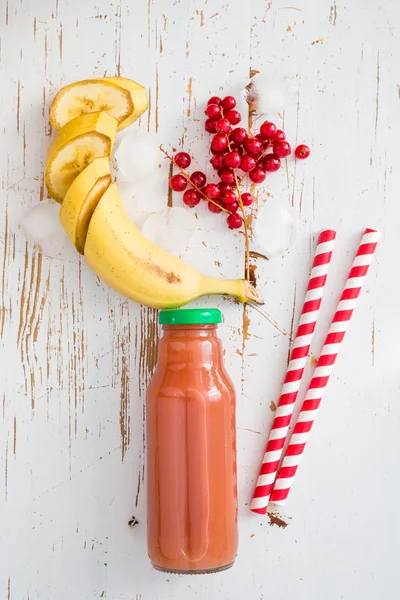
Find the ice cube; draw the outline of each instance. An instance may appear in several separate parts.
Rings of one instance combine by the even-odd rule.
[[[131,208],[142,211],[152,212],[156,212],[166,207],[168,200],[168,173],[164,171],[154,173],[154,175],[145,180],[129,184],[118,184],[120,195],[126,209],[129,212]]]
[[[253,232],[254,238],[267,257],[272,257],[281,253],[292,246],[295,240],[296,232],[296,226],[294,214],[292,207],[286,201],[276,198],[272,198],[259,210]]]
[[[194,213],[182,207],[167,208],[155,214],[149,216],[143,225],[142,232],[148,239],[167,251],[179,256],[188,244],[197,227],[197,220]]]
[[[148,132],[137,130],[124,136],[121,140],[115,152],[114,156],[117,163],[117,168],[121,178],[129,182],[136,182],[154,175],[158,169],[158,165],[162,162],[162,158],[157,138]]]
[[[165,160],[159,148],[159,140],[154,136],[146,132],[136,131],[123,137],[111,163],[112,172],[116,179],[122,201],[130,217],[135,220],[133,216],[139,213],[153,213],[165,208],[168,200],[168,187],[169,161]]]
[[[25,216],[21,224],[22,227],[28,239],[32,244],[36,244],[54,234],[61,226],[59,219],[60,205],[46,201],[41,201],[33,206]]]
[[[145,220],[151,214],[163,210],[167,207],[168,197],[168,176],[166,172],[153,177],[149,177],[148,181],[142,180],[138,183],[122,184],[118,184],[119,193],[123,204],[129,216],[136,225],[141,228]]]
[[[139,229],[141,229],[145,221],[150,215],[152,211],[146,210],[141,210],[135,192],[136,188],[132,186],[124,187],[119,186],[119,192],[122,202],[127,213],[129,217],[135,224]],[[166,204],[165,198],[162,204],[159,209],[165,208]]]
[[[282,72],[267,68],[264,72],[255,74],[251,79],[243,91],[244,96],[249,106],[250,110],[260,114],[264,114],[270,111],[281,111],[286,109],[295,102],[295,96],[297,88],[296,82],[292,79],[288,77]]]
[[[21,222],[21,227],[25,234],[30,244],[46,256],[71,261],[77,260],[78,255],[74,249],[59,220],[60,206],[57,202],[41,201],[36,204],[30,209]]]

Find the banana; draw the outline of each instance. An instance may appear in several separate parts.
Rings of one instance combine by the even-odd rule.
[[[111,183],[111,177],[108,157],[95,158],[76,178],[68,190],[62,203],[60,213],[60,219],[64,229],[71,241],[75,246],[79,253],[83,254],[86,237],[91,217],[101,197],[104,193]]]
[[[119,77],[106,77],[107,80],[120,86],[130,92],[134,107],[132,114],[123,120],[118,126],[118,130],[122,129],[128,126],[138,119],[148,108],[148,102],[146,90],[143,86],[136,82],[127,78]]]
[[[59,132],[52,142],[48,152],[45,174],[46,185],[50,196],[59,202],[62,201],[68,189],[78,174],[96,158],[106,156],[109,160],[115,137],[117,125],[117,120],[105,112],[97,112],[80,116],[67,123]]]
[[[158,247],[145,238],[129,217],[122,205],[116,184],[111,184],[101,198],[90,220],[84,248],[85,259],[90,268],[106,283],[116,291],[139,303],[156,308],[174,308],[179,307],[203,295],[214,294],[228,294],[237,298],[242,302],[253,302],[262,303],[251,283],[243,280],[224,280],[204,276],[182,260]]]
[[[108,77],[103,79],[93,79],[78,81],[63,88],[56,94],[50,109],[50,122],[54,128],[60,129],[67,123],[80,115],[100,111],[106,112],[118,121],[118,131],[129,125],[139,117],[148,107],[146,92],[145,88],[139,84],[129,79],[117,77]]]

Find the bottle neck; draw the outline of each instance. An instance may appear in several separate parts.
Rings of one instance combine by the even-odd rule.
[[[160,340],[158,351],[158,366],[164,365],[167,366],[179,365],[183,368],[187,368],[194,369],[203,367],[210,368],[219,368],[222,364],[222,346],[220,340],[217,335],[217,325],[162,325],[163,335]]]
[[[197,324],[195,325],[162,325],[163,338],[180,338],[184,337],[193,339],[198,338],[198,339],[217,338],[217,324]]]

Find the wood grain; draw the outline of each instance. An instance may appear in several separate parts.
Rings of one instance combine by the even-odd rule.
[[[398,153],[400,80],[395,66],[400,62],[399,3],[392,1],[301,0],[290,6],[281,0],[246,2],[150,0],[106,2],[7,0],[0,6],[0,109],[2,117],[0,255],[1,286],[0,299],[0,554],[0,597],[9,600],[94,600],[155,600],[209,598],[286,600],[291,597],[307,600],[396,598],[400,531],[398,505],[399,435],[398,303],[399,283],[393,266],[399,253],[396,226],[400,217]],[[240,498],[240,552],[235,568],[219,577],[178,578],[153,572],[146,556],[145,427],[145,391],[156,362],[158,333],[156,311],[123,300],[99,281],[72,250],[62,259],[42,254],[27,243],[19,224],[30,207],[46,197],[43,174],[46,151],[53,133],[48,122],[49,105],[57,90],[66,83],[86,77],[120,74],[140,81],[149,91],[150,108],[135,126],[158,134],[167,150],[183,147],[195,157],[194,166],[211,174],[207,150],[208,136],[203,130],[204,106],[209,95],[234,93],[243,112],[246,108],[240,91],[252,71],[283,70],[296,82],[297,91],[281,112],[267,115],[285,128],[292,145],[305,142],[313,149],[309,160],[299,163],[289,158],[280,172],[272,174],[257,194],[258,207],[278,196],[292,205],[299,225],[296,246],[268,262],[253,241],[251,262],[266,303],[263,308],[242,307],[226,298],[203,298],[195,306],[219,306],[225,315],[221,330],[227,367],[237,388],[239,494]],[[325,226],[339,231],[327,297],[321,311],[321,324],[328,323],[364,226],[381,228],[383,236],[376,263],[357,308],[336,373],[285,513],[266,520],[250,515],[248,506],[286,366],[288,351],[305,291],[316,236]],[[243,272],[243,239],[201,205],[198,210],[199,228],[184,256],[191,264],[212,276],[240,277]],[[318,356],[325,332],[318,330],[311,354]],[[165,203],[181,205],[181,197],[169,194],[165,185]],[[133,514],[140,523],[133,530],[127,525]],[[253,128],[262,122],[254,115]]]

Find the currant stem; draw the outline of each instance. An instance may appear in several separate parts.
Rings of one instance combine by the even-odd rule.
[[[229,214],[233,213],[220,205],[212,199],[210,198],[199,188],[190,180],[190,177],[187,172],[180,167],[175,161],[173,157],[166,152],[161,143],[160,148],[161,152],[170,160],[172,164],[176,166],[176,167],[186,179],[189,184],[205,199],[213,204],[219,208],[223,211]]]

